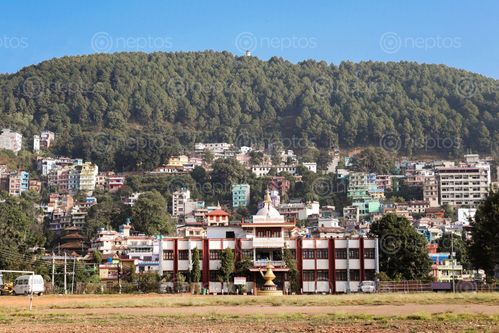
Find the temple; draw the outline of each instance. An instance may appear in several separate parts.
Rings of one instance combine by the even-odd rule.
[[[92,245],[92,249],[100,251],[104,255],[117,255],[125,260],[133,261],[137,272],[154,271],[169,278],[168,283],[174,284],[179,273],[187,277],[192,269],[192,255],[195,248],[199,250],[202,275],[202,287],[213,293],[222,293],[222,284],[218,279],[222,250],[229,248],[233,250],[236,262],[245,261],[250,267],[237,279],[238,283],[246,282],[240,287],[250,293],[257,294],[259,290],[263,290],[266,281],[261,274],[270,265],[276,290],[286,293],[334,293],[356,291],[361,281],[374,280],[379,268],[378,259],[378,239],[368,238],[354,234],[346,237],[311,238],[310,234],[304,236],[294,219],[280,214],[273,205],[269,191],[264,196],[261,207],[255,215],[238,223],[229,223],[227,214],[217,206],[210,215],[205,235],[185,237],[156,237],[140,235],[130,235],[130,224],[124,225],[119,232],[102,230]],[[291,289],[290,270],[284,259],[284,252],[294,261],[294,268],[298,273],[298,280]],[[226,282],[223,291],[228,292]]]
[[[222,293],[222,285],[217,278],[217,271],[220,266],[221,251],[227,247],[234,250],[236,262],[247,258],[251,260],[252,265],[246,277],[245,289],[256,294],[266,284],[260,272],[270,265],[275,276],[274,282],[278,289],[287,293],[291,292],[288,274],[289,269],[283,259],[284,249],[288,248],[295,261],[299,275],[300,293],[331,293],[356,291],[360,282],[366,280],[374,280],[379,268],[378,263],[378,240],[356,236],[349,238],[305,238],[297,231],[295,221],[286,219],[273,206],[268,190],[264,196],[262,206],[250,221],[242,221],[237,225],[207,227],[207,238],[164,238],[158,241],[159,250],[152,250],[163,255],[158,255],[158,266],[152,265],[144,269],[156,270],[173,277],[179,272],[187,275],[192,265],[192,252],[195,247],[201,251],[202,285],[212,293]]]

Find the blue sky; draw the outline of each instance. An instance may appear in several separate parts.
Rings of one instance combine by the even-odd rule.
[[[323,60],[337,64],[344,60],[358,61],[365,60],[394,61],[404,60],[443,64],[476,72],[499,79],[499,1],[441,1],[427,0],[411,1],[276,1],[270,0],[236,1],[190,1],[186,0],[166,1],[33,1],[3,2],[0,6],[0,73],[12,73],[23,67],[59,56],[124,51],[174,51],[225,50],[240,55],[249,48],[255,56],[264,59],[274,56],[280,56],[293,62],[309,59]]]

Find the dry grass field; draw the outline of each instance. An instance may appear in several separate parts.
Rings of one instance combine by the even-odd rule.
[[[237,296],[205,296],[148,294],[144,295],[78,295],[68,296],[48,295],[34,298],[32,311],[28,311],[28,297],[0,296],[0,332],[138,332],[279,332],[462,332],[499,332],[499,293],[475,294],[471,293],[453,294],[421,293],[423,294],[325,295],[269,297]]]

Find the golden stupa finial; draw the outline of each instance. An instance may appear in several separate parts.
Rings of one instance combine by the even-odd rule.
[[[272,200],[271,199],[269,190],[266,190],[263,202],[264,204],[268,204],[268,205],[272,204]]]

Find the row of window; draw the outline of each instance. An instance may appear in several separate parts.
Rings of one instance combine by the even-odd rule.
[[[304,270],[303,273],[303,282],[318,281],[329,281],[329,270],[319,270],[315,271],[311,270]],[[348,281],[348,274],[347,270],[336,270],[335,273],[336,281]],[[360,281],[361,279],[360,270],[350,269],[350,281]],[[219,272],[215,270],[209,270],[209,282],[219,282]],[[371,281],[375,279],[375,270],[365,270],[365,280],[371,280]],[[187,271],[179,271],[186,276],[190,273]],[[247,281],[251,281],[251,277],[250,279]],[[173,272],[170,273],[173,274]]]
[[[315,271],[311,270],[304,270],[303,273],[303,281],[329,281],[329,270],[319,270]],[[335,275],[336,281],[348,281],[348,270],[336,270]],[[360,270],[352,269],[350,271],[350,281],[360,281],[361,279]],[[375,280],[375,270],[365,270],[365,280]]]
[[[328,259],[328,249],[303,249],[303,259]],[[335,250],[335,259],[347,259],[347,248],[340,248]],[[364,259],[375,259],[375,248],[364,248]],[[349,249],[348,258],[353,259],[360,259],[360,252],[358,248]]]
[[[328,249],[303,249],[303,259],[328,259]],[[343,248],[335,249],[335,259],[347,259],[347,249]],[[364,248],[364,259],[375,259],[375,248]],[[221,250],[209,250],[209,260],[221,260]],[[360,253],[359,249],[353,248],[349,249],[348,258],[353,259],[359,259]],[[189,260],[189,250],[178,250],[178,260]],[[163,260],[174,260],[174,250],[164,250],[163,255]],[[253,250],[249,249],[250,250],[243,250],[242,255],[249,258],[253,258]],[[296,258],[296,250],[290,250],[292,258]],[[199,250],[200,260],[202,260],[202,251]]]

